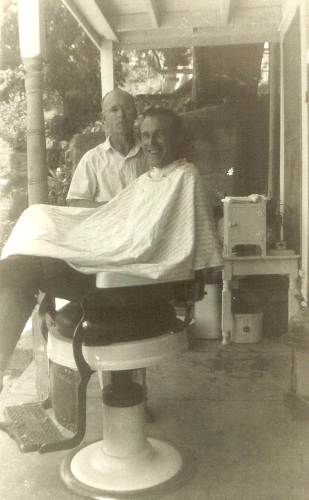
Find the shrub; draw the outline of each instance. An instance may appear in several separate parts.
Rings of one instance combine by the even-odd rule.
[[[24,93],[20,92],[12,95],[9,101],[0,101],[0,137],[10,144],[13,149],[18,151],[26,149],[26,102]]]

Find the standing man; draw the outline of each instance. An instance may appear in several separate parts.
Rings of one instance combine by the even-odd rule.
[[[125,91],[117,89],[110,92],[103,98],[102,105],[103,122],[107,138],[105,142],[88,151],[81,159],[74,173],[66,200],[70,206],[95,207],[106,203],[140,175],[146,171],[144,156],[139,142],[134,135],[134,122],[136,118],[136,110],[133,97]]]

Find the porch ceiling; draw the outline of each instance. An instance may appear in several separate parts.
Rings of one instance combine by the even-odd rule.
[[[221,45],[255,43],[267,41],[276,42],[279,38],[279,26],[281,19],[281,8],[284,0],[61,0],[79,22],[95,44],[100,47],[103,40],[110,40],[125,48],[159,48],[187,46]]]

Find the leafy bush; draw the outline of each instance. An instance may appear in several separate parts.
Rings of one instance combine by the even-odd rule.
[[[15,69],[8,69],[0,71],[0,137],[9,143],[14,150],[24,150],[26,147],[26,105],[25,94],[23,90],[24,84],[24,76],[22,66]]]
[[[21,94],[17,94],[8,102],[0,101],[0,137],[2,138],[10,144],[14,150],[25,150],[26,146],[26,105],[24,96]]]
[[[58,143],[53,145],[54,153],[54,157],[53,168],[49,168],[48,185],[48,202],[49,204],[66,206],[66,197],[72,177],[72,166],[70,161],[68,161],[66,153],[69,145],[67,141],[61,141]]]

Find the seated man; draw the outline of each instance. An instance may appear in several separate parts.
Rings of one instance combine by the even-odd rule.
[[[107,138],[105,142],[87,152],[80,161],[73,176],[67,199],[69,205],[81,207],[96,207],[108,202],[140,175],[146,171],[144,155],[139,141],[134,136],[133,130],[136,113],[135,103],[131,95],[120,89],[115,89],[105,95],[102,101],[102,118]],[[2,387],[3,372],[6,368],[20,334],[36,303],[36,295],[38,288],[48,291],[52,294],[64,298],[77,300],[85,294],[89,288],[95,286],[95,278],[77,273],[58,259],[41,259],[20,255],[0,262],[0,391]]]
[[[198,173],[193,165],[178,157],[178,146],[180,138],[180,120],[174,113],[163,108],[151,108],[144,115],[141,125],[142,145],[150,170],[136,179],[108,203],[98,208],[81,208],[33,205],[24,212],[15,227],[4,249],[1,276],[2,315],[0,319],[0,331],[1,369],[5,368],[25,323],[31,312],[38,289],[52,293],[59,297],[77,301],[95,287],[95,275],[99,272],[110,271],[142,277],[151,284],[166,283],[191,279],[193,271],[221,265],[221,252],[212,218],[206,206],[204,194]],[[119,303],[123,306],[129,301],[147,301],[148,287],[146,291],[142,287],[110,289],[104,290],[104,301],[112,306]],[[42,271],[42,258],[57,259],[60,254],[62,259],[62,282],[60,287],[58,276],[46,277]],[[19,270],[13,255],[26,255]],[[63,284],[79,284],[74,291],[70,285],[70,297]]]

